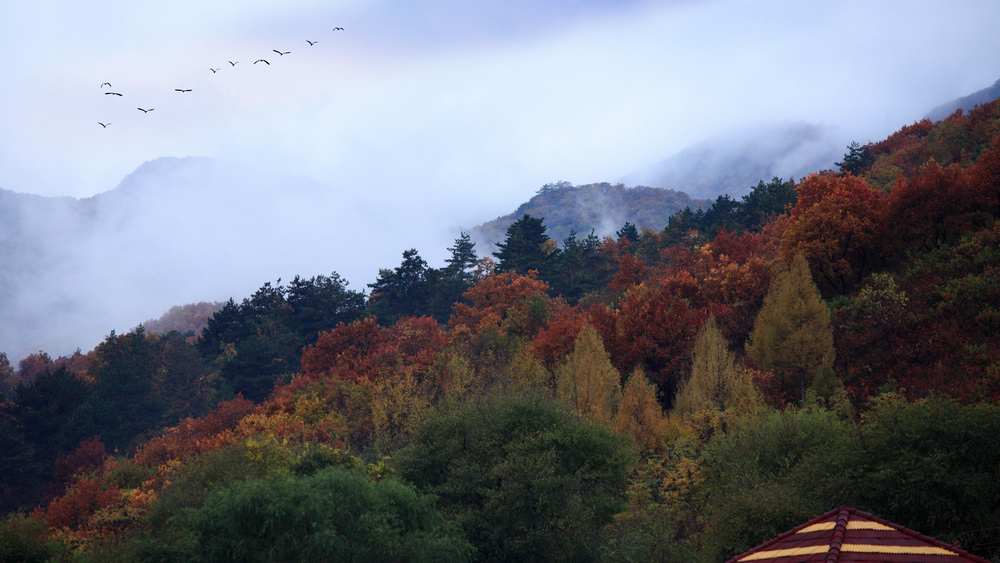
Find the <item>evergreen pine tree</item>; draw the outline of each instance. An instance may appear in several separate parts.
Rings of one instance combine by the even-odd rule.
[[[526,275],[530,270],[537,270],[543,280],[548,279],[550,263],[554,262],[551,240],[546,233],[547,229],[541,218],[534,218],[526,213],[522,218],[511,225],[506,232],[506,239],[504,243],[497,244],[498,251],[493,254],[498,258],[496,273],[515,272]]]

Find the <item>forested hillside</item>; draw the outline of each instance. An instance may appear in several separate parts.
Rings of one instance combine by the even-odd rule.
[[[471,239],[488,252],[493,252],[493,245],[503,241],[506,229],[525,214],[544,219],[550,236],[560,243],[573,232],[580,236],[586,236],[592,233],[599,237],[612,234],[626,222],[642,227],[660,229],[675,212],[689,207],[697,209],[709,205],[709,201],[690,198],[686,193],[669,189],[640,186],[628,188],[621,184],[600,183],[574,186],[565,181],[544,185],[529,201],[521,205],[511,214],[494,219],[470,230]]]
[[[794,181],[763,180],[739,200],[724,195],[703,208],[686,206],[652,229],[624,220],[613,235],[553,234],[547,217],[525,211],[506,228],[495,251],[481,252],[467,233],[455,240],[444,267],[431,267],[414,248],[403,252],[399,266],[383,268],[366,293],[352,291],[337,273],[265,284],[253,295],[224,304],[198,335],[137,330],[109,336],[91,352],[54,360],[40,352],[15,369],[0,357],[5,399],[0,414],[0,497],[8,514],[0,523],[0,560],[192,561],[197,560],[722,561],[833,508],[848,504],[982,556],[1000,559],[1000,148],[1000,101],[937,122],[919,121],[874,144],[852,144],[837,168]]]

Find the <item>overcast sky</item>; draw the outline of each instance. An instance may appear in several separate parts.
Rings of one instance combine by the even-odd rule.
[[[19,192],[82,197],[110,190],[141,163],[162,156],[211,156],[314,178],[335,190],[399,204],[448,205],[469,226],[508,212],[547,182],[566,180],[577,184],[616,180],[708,137],[774,120],[800,120],[835,129],[844,140],[876,140],[924,115],[934,105],[991,85],[1000,75],[1000,1],[645,1],[422,0],[105,0],[101,2],[38,0],[5,4],[0,11],[0,62],[0,187]]]

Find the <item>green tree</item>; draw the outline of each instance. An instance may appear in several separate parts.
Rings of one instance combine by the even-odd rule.
[[[440,322],[447,322],[455,303],[460,301],[464,292],[475,283],[475,270],[479,262],[475,249],[475,243],[471,241],[469,234],[463,231],[452,247],[448,248],[450,255],[446,260],[446,266],[440,270],[436,286],[432,288],[433,296],[433,305],[432,316]]]
[[[288,287],[266,283],[251,296],[238,304],[232,298],[212,316],[197,342],[198,350],[219,376],[219,394],[224,398],[239,394],[258,403],[266,398],[276,382],[298,372],[303,347],[315,343],[321,331],[332,329],[340,323],[350,323],[362,316],[365,304],[363,294],[347,289],[347,283],[337,273],[327,276],[321,275],[306,279],[296,276]]]
[[[848,153],[845,154],[842,162],[834,163],[839,167],[841,172],[857,175],[861,174],[870,166],[874,163],[874,158],[871,152],[873,144],[869,143],[862,145],[856,141],[852,141],[848,148]]]
[[[601,424],[577,416],[539,396],[507,396],[461,406],[451,412],[434,417],[423,425],[414,444],[397,455],[396,462],[400,476],[416,484],[419,490],[437,495],[443,514],[460,526],[476,549],[478,561],[587,561],[597,559],[596,549],[600,530],[624,507],[628,473],[635,456],[627,440]]]
[[[547,229],[542,218],[534,218],[526,213],[522,218],[515,222],[507,229],[505,242],[497,244],[498,250],[492,254],[498,258],[496,273],[515,272],[523,275],[535,269],[543,280],[549,280],[550,268],[557,253],[553,251],[554,247],[546,233]]]
[[[626,221],[620,230],[615,233],[618,241],[625,239],[632,243],[636,243],[639,239],[640,234],[636,225],[630,222]]]
[[[45,486],[52,480],[55,460],[60,456],[74,450],[77,434],[71,424],[74,412],[87,398],[91,388],[63,367],[42,373],[29,385],[22,384],[15,387],[15,399],[0,406],[0,470],[3,477],[0,481],[0,512],[42,503]]]
[[[860,465],[866,477],[855,484],[861,498],[858,504],[880,516],[949,542],[954,542],[987,559],[996,559],[1000,554],[1000,465],[1000,404],[963,405],[951,398],[933,397],[909,403],[903,397],[882,397],[866,415],[861,431]]]
[[[306,475],[273,476],[269,478],[236,481],[211,493],[201,508],[183,513],[171,522],[176,541],[167,544],[152,542],[139,546],[136,555],[174,556],[171,560],[228,561],[461,561],[470,559],[472,551],[468,543],[446,526],[434,506],[434,498],[416,493],[412,487],[392,478],[373,481],[361,467],[328,467]]]
[[[811,380],[823,366],[832,364],[834,358],[833,337],[830,321],[830,313],[813,281],[805,257],[801,254],[796,254],[788,265],[780,268],[772,283],[763,305],[756,319],[747,347],[749,357],[759,369],[774,373],[779,379],[788,397],[793,397],[798,390],[801,402],[805,400],[805,390]]]
[[[715,434],[705,448],[703,456],[707,475],[702,491],[707,501],[701,512],[705,532],[702,537],[703,554],[708,561],[724,561],[824,512],[831,506],[846,505],[857,506],[857,484],[867,476],[859,466],[857,429],[831,412],[823,410],[790,409],[783,412],[774,411],[732,420],[728,432]]]
[[[428,263],[420,257],[416,249],[411,249],[403,252],[402,264],[393,270],[381,269],[375,282],[369,285],[371,292],[367,308],[370,314],[375,315],[382,326],[390,326],[403,317],[427,314],[431,312],[433,289],[438,279],[438,271],[428,267]]]
[[[742,199],[741,204],[735,212],[733,217],[734,231],[746,230],[758,232],[767,224],[770,219],[787,211],[798,200],[794,180],[782,181],[779,177],[775,177],[766,184],[762,180],[746,195]]]
[[[141,325],[127,334],[117,335],[113,332],[95,348],[87,373],[95,379],[93,390],[84,403],[74,411],[70,425],[74,430],[73,440],[78,441],[97,434],[110,450],[126,450],[135,438],[160,426],[165,406],[155,395],[153,386],[161,365],[159,354],[159,343],[155,336],[147,335]]]

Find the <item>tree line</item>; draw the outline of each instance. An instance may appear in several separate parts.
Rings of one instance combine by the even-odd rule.
[[[615,236],[549,239],[543,217],[521,216],[492,255],[481,258],[465,233],[454,242],[444,268],[432,268],[411,248],[398,267],[381,269],[368,294],[351,290],[337,274],[266,284],[251,296],[224,304],[199,334],[112,333],[93,352],[55,360],[36,354],[16,370],[3,361],[4,401],[0,413],[4,511],[12,511],[0,524],[0,553],[5,559],[216,560],[276,559],[471,560],[723,560],[838,505],[847,503],[990,558],[997,555],[997,453],[1000,346],[1000,110],[995,103],[935,124],[916,123],[878,143],[852,146],[839,168],[799,180],[761,182],[739,201],[722,196],[704,211],[681,210],[659,232],[625,223]]]

